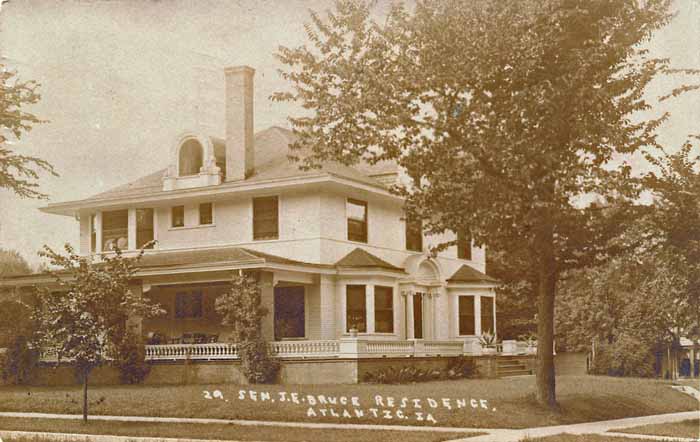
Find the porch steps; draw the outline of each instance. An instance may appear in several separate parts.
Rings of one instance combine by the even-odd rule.
[[[516,356],[502,356],[497,359],[497,377],[505,377],[529,375],[533,374],[532,370],[528,368],[527,363],[523,361]]]

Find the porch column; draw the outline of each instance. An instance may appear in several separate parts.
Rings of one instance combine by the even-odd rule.
[[[98,253],[102,251],[102,242],[103,244],[102,235],[102,212],[98,211],[95,216],[95,226],[96,236],[95,253]]]
[[[321,275],[319,283],[320,311],[320,316],[318,319],[320,322],[320,338],[323,340],[332,340],[336,339],[336,325],[335,321],[336,313],[336,304],[335,300],[336,294],[336,285],[335,278],[330,275]]]
[[[127,327],[133,330],[137,337],[141,337],[143,333],[142,329],[142,325],[143,319],[141,316],[130,316],[127,320]],[[143,287],[140,281],[130,285],[131,292],[141,298],[143,297]]]
[[[475,295],[474,298],[475,331],[477,336],[483,333],[482,329],[481,318],[481,295]]]
[[[414,339],[415,336],[413,314],[414,316],[413,305],[413,291],[403,291],[401,293],[404,301],[405,311],[405,327],[406,339]]]
[[[367,323],[366,332],[369,333],[375,333],[375,322],[374,299],[374,284],[369,284],[365,286],[366,292],[366,319]]]
[[[259,282],[261,290],[261,305],[268,309],[268,313],[262,320],[262,334],[264,339],[270,341],[274,340],[274,292],[273,273],[269,272],[260,272],[259,277]]]
[[[128,224],[127,222],[128,229],[128,233],[127,237],[128,239],[128,243],[127,250],[135,250],[137,246],[136,245],[137,238],[136,237],[137,224],[136,215],[136,209],[130,208],[128,211]]]

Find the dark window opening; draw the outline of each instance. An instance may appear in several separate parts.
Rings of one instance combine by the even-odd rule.
[[[359,332],[367,332],[366,315],[366,285],[348,285],[346,288],[346,323],[347,331],[354,328]]]
[[[143,248],[146,244],[150,243],[147,248],[153,248],[154,232],[154,223],[153,221],[154,213],[153,209],[148,208],[146,209],[136,209],[136,247],[139,249]]]
[[[128,210],[119,210],[117,211],[108,211],[102,213],[102,251],[112,251],[118,248],[124,250],[128,248]]]
[[[458,251],[458,258],[460,259],[471,260],[472,258],[471,236],[462,232],[458,234],[458,245],[457,243]]]
[[[476,333],[475,328],[474,298],[473,296],[472,296],[459,296],[459,335],[473,335]]]
[[[305,338],[305,295],[305,291],[304,287],[277,287],[274,291],[274,303],[275,339],[278,340],[286,338]]]
[[[171,210],[171,227],[184,227],[184,206],[174,206]]]
[[[203,297],[201,289],[189,292],[180,292],[176,293],[175,316],[178,319],[196,319],[201,318],[203,313],[202,304]]]
[[[275,196],[269,197],[253,198],[253,240],[278,239],[278,198]]]
[[[407,217],[406,222],[406,250],[413,251],[422,252],[423,248],[423,244],[422,223],[420,220],[413,220]]]
[[[375,312],[375,332],[382,333],[393,333],[394,329],[393,300],[393,290],[391,287],[375,286],[375,296],[374,300]]]
[[[198,141],[191,139],[186,141],[181,145],[179,153],[179,176],[187,176],[199,174],[200,170],[203,165],[203,150],[201,145]]]
[[[348,240],[353,241],[367,243],[368,239],[367,228],[367,202],[360,201],[358,200],[348,199],[346,207],[347,215],[347,222]]]
[[[494,334],[495,329],[494,318],[494,298],[481,296],[481,327],[482,333],[489,332],[487,333]]]
[[[213,207],[212,203],[203,203],[199,205],[199,225],[208,225],[213,224]]]
[[[415,294],[412,296],[413,310],[414,336],[415,339],[423,339],[423,317],[422,302],[423,298],[421,294]]]

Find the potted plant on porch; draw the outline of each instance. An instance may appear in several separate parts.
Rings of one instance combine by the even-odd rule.
[[[497,351],[497,338],[496,334],[492,334],[489,330],[488,332],[482,333],[479,337],[479,341],[482,350],[482,354],[495,354]]]
[[[526,344],[527,345],[526,349],[526,353],[529,354],[535,354],[537,351],[537,336],[533,333],[529,333],[525,335],[523,335],[520,337]]]

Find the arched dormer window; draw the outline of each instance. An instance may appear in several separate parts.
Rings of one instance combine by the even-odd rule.
[[[179,152],[178,164],[179,170],[179,176],[199,175],[200,169],[203,165],[203,149],[200,143],[194,139],[189,139],[181,145]]]

